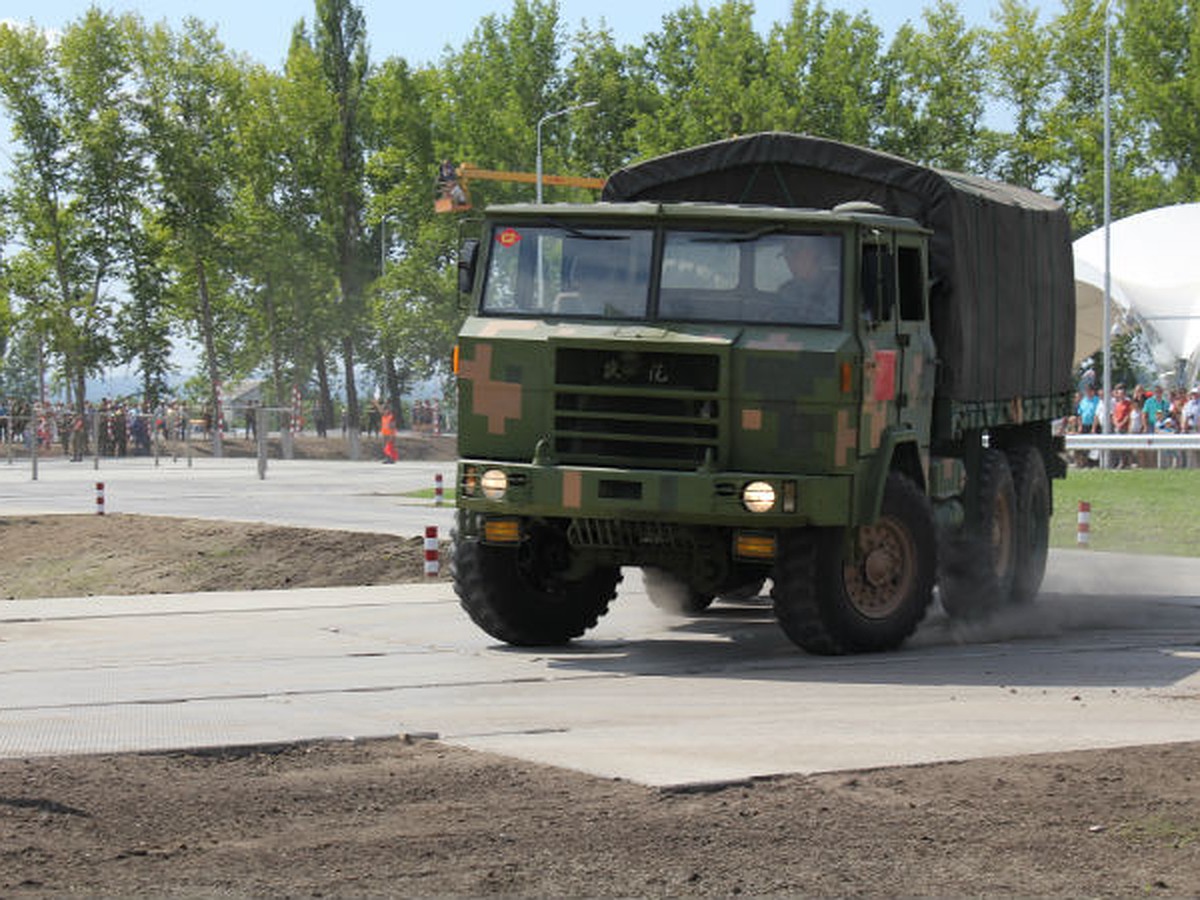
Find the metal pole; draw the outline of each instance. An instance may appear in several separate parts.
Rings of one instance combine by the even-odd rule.
[[[1106,434],[1111,431],[1112,394],[1111,321],[1111,119],[1110,111],[1111,71],[1111,49],[1109,5],[1105,3],[1104,108],[1104,149],[1104,257],[1103,351],[1104,355],[1104,374],[1103,378],[1104,398],[1104,414],[1102,422],[1102,432]],[[1106,469],[1108,464],[1108,452],[1103,450],[1101,465]]]
[[[597,106],[599,102],[593,100],[569,106],[543,115],[537,122],[536,129],[536,202],[541,205],[543,199],[543,165],[542,142],[542,126],[549,120],[583,109]]]
[[[30,445],[31,449],[32,481],[38,481],[38,446],[40,438],[38,424],[41,414],[41,403],[39,402],[33,407],[29,425],[27,425],[26,434],[28,438],[30,425],[32,428],[32,441]]]
[[[536,202],[540,205],[543,201],[543,164],[542,141],[542,127],[545,122],[581,109],[595,107],[599,101],[588,101],[583,103],[570,106],[545,114],[538,119],[536,126],[536,174],[535,178],[536,188]],[[539,309],[544,308],[543,250],[542,238],[539,234],[537,248],[537,304]]]
[[[544,115],[538,120],[536,129],[536,202],[540,205],[543,200],[543,166],[542,143],[542,125],[553,115]]]

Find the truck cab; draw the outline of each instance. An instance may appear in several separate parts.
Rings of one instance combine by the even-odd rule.
[[[929,456],[931,400],[936,354],[928,323],[927,231],[911,220],[886,215],[868,203],[818,211],[696,203],[603,203],[578,206],[509,206],[490,209],[464,279],[472,291],[474,312],[460,333],[457,359],[460,435],[458,542],[460,555],[511,558],[504,578],[526,596],[559,594],[581,614],[565,629],[536,616],[526,627],[497,626],[493,599],[478,617],[514,643],[560,642],[587,626],[610,599],[620,566],[642,566],[652,600],[697,612],[718,597],[756,592],[771,575],[788,535],[846,531],[878,520],[890,469],[900,468],[916,493],[924,493]],[[899,558],[892,550],[877,554],[873,570],[894,581]],[[896,605],[872,590],[866,603]],[[595,598],[584,586],[602,582]]]

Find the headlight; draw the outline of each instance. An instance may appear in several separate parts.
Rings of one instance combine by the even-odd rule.
[[[508,489],[508,476],[503,470],[492,469],[484,472],[480,481],[484,495],[488,500],[497,501],[503,499]]]
[[[774,487],[769,483],[761,481],[748,483],[742,490],[742,502],[748,511],[756,513],[768,512],[775,506],[776,494]]]

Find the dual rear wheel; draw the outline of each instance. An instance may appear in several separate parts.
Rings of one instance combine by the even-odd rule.
[[[1039,592],[1046,568],[1051,508],[1050,486],[1042,454],[1035,446],[1024,444],[1005,451],[990,448],[983,451],[978,476],[973,483],[975,514],[959,535],[945,541],[939,583],[940,598],[945,611],[954,618],[979,618],[1007,606],[1030,602]]]

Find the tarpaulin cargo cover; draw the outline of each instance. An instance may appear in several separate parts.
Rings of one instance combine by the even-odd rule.
[[[763,133],[709,144],[652,159],[620,170],[609,177],[602,199],[609,201],[705,201],[825,209],[856,199],[876,203],[890,214],[912,218],[932,230],[930,267],[932,276],[931,319],[939,356],[938,393],[957,402],[1007,401],[1020,397],[1039,397],[1071,391],[1074,330],[1074,284],[1070,228],[1067,215],[1058,203],[1027,189],[922,166],[885,153],[813,137],[783,133]]]

